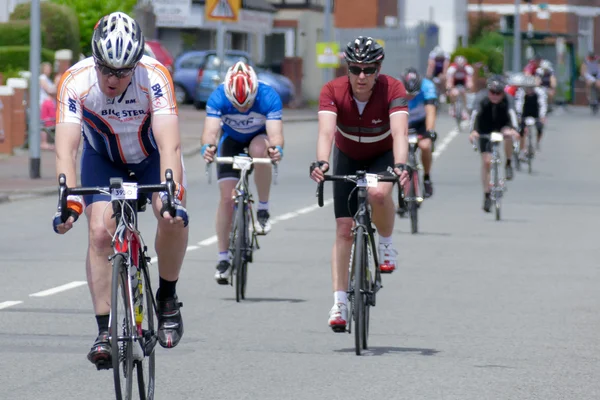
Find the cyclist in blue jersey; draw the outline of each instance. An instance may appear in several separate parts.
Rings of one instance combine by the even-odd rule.
[[[266,84],[259,82],[256,74],[252,67],[240,61],[228,69],[224,82],[211,94],[207,102],[201,153],[207,163],[212,162],[215,156],[228,157],[248,152],[251,157],[270,157],[277,162],[283,157],[282,101],[276,91]],[[220,201],[216,218],[216,227],[218,242],[218,262],[215,278],[219,284],[228,284],[231,273],[231,266],[228,254],[228,244],[234,208],[232,193],[240,177],[240,170],[234,170],[232,164],[219,164],[217,174],[220,190]],[[269,196],[272,174],[271,165],[254,165],[255,180],[259,201],[256,218],[260,226],[255,228],[264,234],[268,233],[270,229],[269,216]],[[222,128],[222,134],[217,146],[217,138]]]
[[[421,78],[416,69],[411,67],[406,70],[402,78],[407,94],[409,101],[408,105],[409,111],[409,129],[415,129],[419,137],[419,141],[418,145],[421,151],[421,160],[424,170],[424,198],[432,197],[433,189],[430,175],[431,171],[433,147],[437,136],[435,130],[437,94],[434,83],[430,80],[425,78]],[[406,205],[402,202],[398,207],[397,213],[403,216],[406,211]]]

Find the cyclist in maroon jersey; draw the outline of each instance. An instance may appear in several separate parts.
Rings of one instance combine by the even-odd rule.
[[[344,53],[345,59],[348,64],[348,76],[336,78],[325,85],[320,94],[318,120],[317,161],[311,165],[311,178],[318,182],[323,181],[323,175],[330,167],[329,161],[333,142],[333,175],[353,174],[362,169],[372,173],[389,175],[387,168],[392,166],[402,185],[409,180],[406,164],[408,152],[408,103],[403,83],[389,76],[380,74],[381,64],[384,58],[384,49],[373,38],[360,36],[355,40],[348,43]],[[334,303],[329,315],[329,326],[338,333],[346,326],[348,315],[347,311],[348,267],[353,238],[352,234],[353,216],[357,211],[356,191],[352,193],[355,184],[343,182],[334,182],[334,211],[336,219],[336,236],[332,264]],[[397,253],[392,244],[395,210],[394,201],[392,197],[393,183],[379,182],[377,188],[369,188],[369,200],[372,210],[372,219],[379,235],[379,259],[381,272],[392,273],[396,267]],[[347,202],[352,192],[349,208]]]

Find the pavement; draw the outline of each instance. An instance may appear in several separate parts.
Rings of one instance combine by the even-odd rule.
[[[19,200],[25,198],[53,195],[57,194],[57,185],[55,165],[54,151],[41,151],[41,179],[31,179],[29,174],[30,170],[30,151],[17,148],[13,156],[9,156],[0,154],[0,202]],[[204,110],[198,111],[192,106],[180,106],[180,126],[182,150],[184,157],[195,155],[200,149],[200,139],[206,114]],[[290,123],[310,121],[317,121],[317,111],[313,109],[284,109],[283,118],[286,123]]]
[[[600,398],[600,300],[598,258],[599,194],[598,121],[585,109],[572,109],[571,114],[551,116],[541,152],[535,160],[533,175],[521,171],[507,185],[501,222],[481,210],[483,197],[479,179],[480,159],[467,141],[466,133],[456,134],[448,117],[441,116],[438,125],[439,143],[433,171],[434,196],[424,202],[419,214],[421,234],[411,235],[408,219],[396,219],[393,241],[399,253],[399,270],[385,277],[376,307],[371,311],[370,350],[362,357],[355,356],[353,335],[333,333],[325,324],[332,303],[330,261],[335,225],[332,206],[316,207],[315,184],[306,175],[316,147],[316,123],[309,121],[286,125],[286,156],[281,164],[278,185],[272,187],[271,208],[274,223],[272,233],[262,238],[249,270],[247,300],[236,304],[234,287],[217,285],[213,278],[217,250],[214,241],[214,215],[219,197],[216,183],[207,184],[203,163],[197,154],[185,159],[189,184],[190,240],[178,286],[185,326],[184,338],[174,350],[156,349],[156,399],[271,400],[399,399],[404,400],[589,400]],[[0,400],[42,399],[49,400],[114,398],[112,371],[97,371],[85,358],[97,332],[85,276],[86,228],[85,217],[65,237],[54,234],[50,226],[57,199],[44,197],[1,204],[0,257]],[[152,249],[155,221],[150,212],[140,216],[140,229]],[[328,184],[325,193],[328,200],[333,192]],[[152,279],[157,284],[156,266]]]

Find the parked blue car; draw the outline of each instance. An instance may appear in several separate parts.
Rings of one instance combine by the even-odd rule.
[[[218,73],[219,63],[214,50],[207,51],[191,51],[181,54],[175,61],[173,78],[177,100],[180,104],[191,102],[199,109],[204,107],[209,96],[223,79]],[[225,69],[233,65],[236,61],[241,60],[252,65],[257,73],[259,80],[273,87],[279,94],[283,104],[287,104],[294,98],[295,90],[293,83],[286,77],[255,66],[252,62],[247,52],[232,50],[227,50],[225,60]]]

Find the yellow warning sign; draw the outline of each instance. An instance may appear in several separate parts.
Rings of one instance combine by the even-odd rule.
[[[239,14],[241,6],[241,0],[206,0],[205,5],[205,19],[208,21],[222,21],[237,22],[239,18]]]

